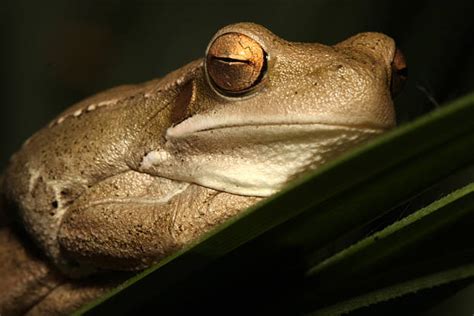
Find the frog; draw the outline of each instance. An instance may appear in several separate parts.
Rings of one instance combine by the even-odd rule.
[[[237,23],[223,27],[211,38],[203,58],[191,62],[161,78],[138,84],[120,86],[92,96],[68,108],[28,139],[12,157],[1,181],[3,204],[12,220],[0,229],[0,253],[10,253],[1,273],[10,276],[0,281],[3,289],[17,286],[18,290],[0,299],[1,315],[29,314],[67,314],[124,280],[120,277],[101,280],[97,275],[141,270],[194,243],[205,234],[279,191],[289,183],[396,126],[396,118],[393,100],[406,78],[406,61],[392,38],[381,33],[371,32],[359,33],[334,45],[293,42],[282,39],[263,26],[252,23]]]

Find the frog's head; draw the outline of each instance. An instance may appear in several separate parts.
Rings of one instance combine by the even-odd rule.
[[[172,126],[166,130],[166,145],[161,149],[150,153],[142,160],[142,169],[167,177],[197,183],[211,188],[244,195],[266,196],[278,190],[283,184],[303,171],[315,168],[352,147],[395,126],[395,114],[391,97],[400,87],[405,71],[404,61],[391,38],[379,33],[361,33],[333,46],[311,43],[298,43],[285,41],[258,24],[240,23],[221,28],[211,40],[201,70],[183,89],[172,115]]]

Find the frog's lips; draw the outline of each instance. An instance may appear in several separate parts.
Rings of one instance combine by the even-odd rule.
[[[329,119],[325,118],[321,119],[301,116],[292,118],[283,116],[279,117],[277,116],[270,118],[248,120],[238,117],[228,117],[222,120],[217,121],[205,116],[196,115],[168,129],[165,136],[172,138],[183,138],[201,132],[205,132],[215,130],[246,127],[273,126],[291,126],[314,125],[334,127],[350,128],[364,130],[371,130],[381,132],[391,128],[394,126],[387,126],[362,119],[343,120],[334,117]]]

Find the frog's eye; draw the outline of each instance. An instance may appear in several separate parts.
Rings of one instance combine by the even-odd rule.
[[[254,87],[261,81],[266,70],[266,54],[261,45],[251,38],[245,35],[238,33],[226,33],[216,38],[210,45],[207,52],[206,61],[206,67],[209,78],[217,89],[225,93],[236,94],[245,92]]]
[[[408,75],[408,70],[405,58],[402,52],[397,47],[391,66],[392,70],[391,83],[391,92],[392,96],[396,95],[400,92],[404,85],[407,79]]]

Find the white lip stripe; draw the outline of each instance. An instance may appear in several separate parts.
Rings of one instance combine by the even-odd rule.
[[[218,122],[213,118],[207,115],[200,115],[199,114],[191,117],[177,125],[169,128],[166,132],[166,138],[181,138],[199,132],[227,128],[248,126],[293,125],[325,125],[334,127],[357,128],[368,130],[380,131],[387,128],[362,119],[353,118],[352,123],[345,118],[340,119],[333,115],[326,117],[321,116],[319,119],[308,115],[280,115],[261,117],[250,119],[246,117],[234,116],[229,115],[221,118]]]

